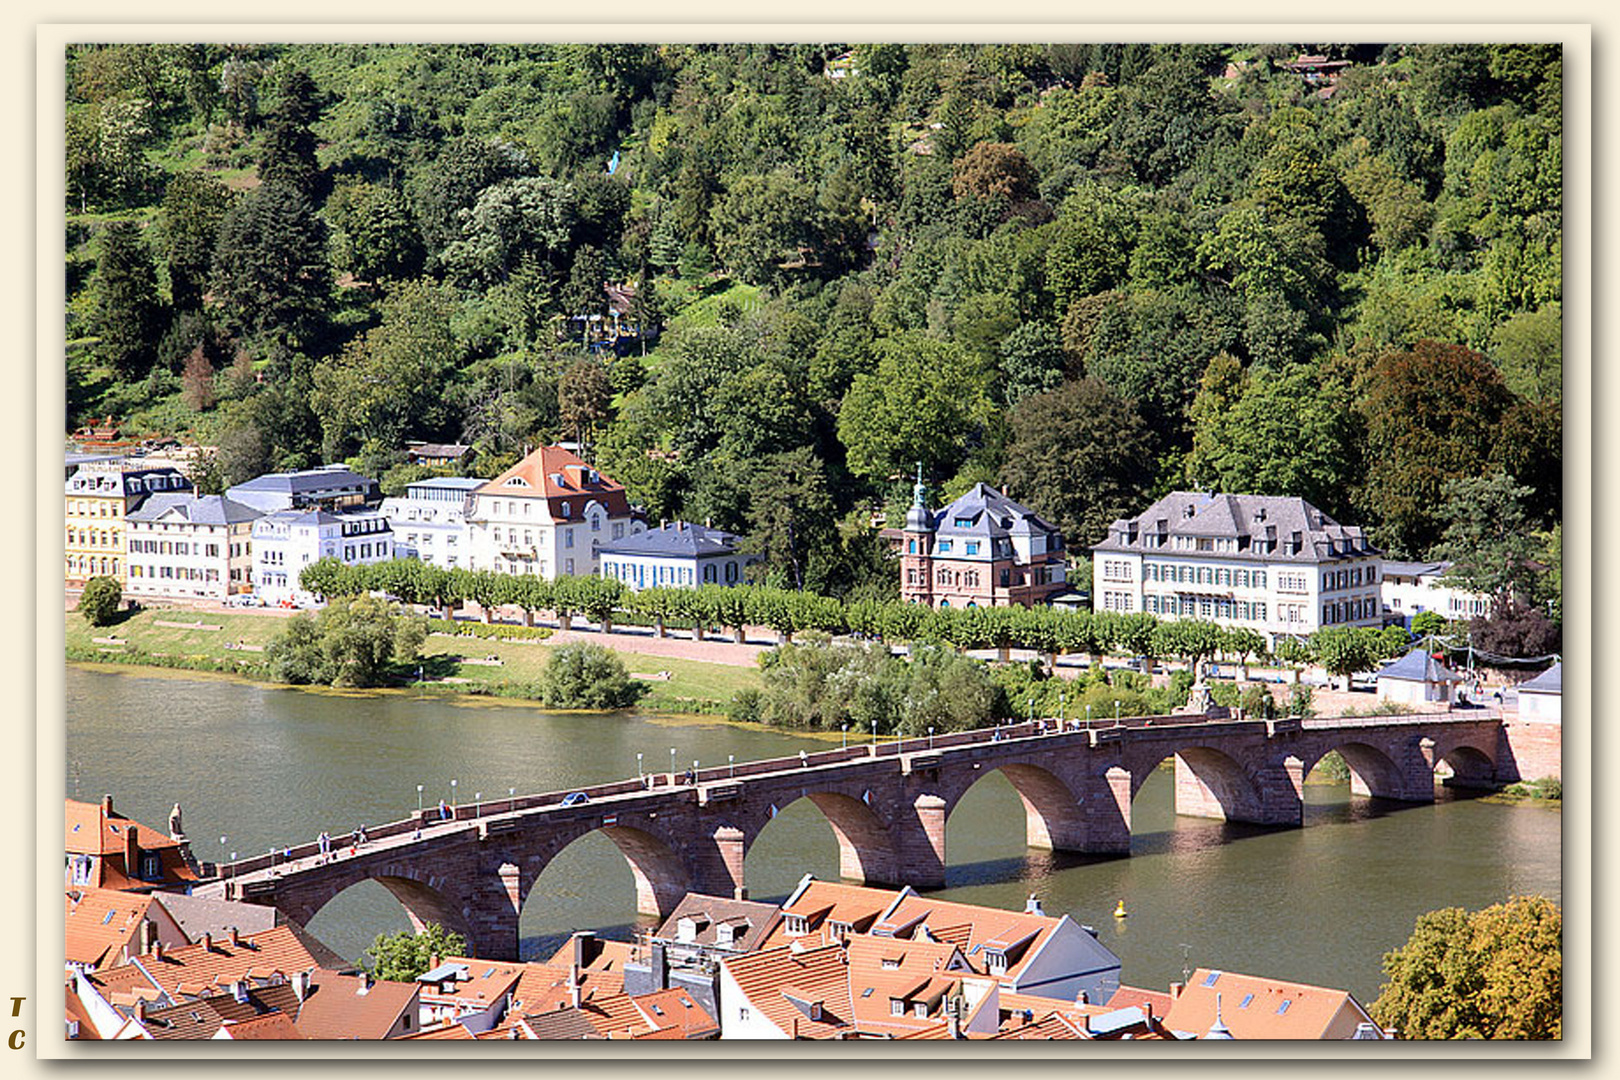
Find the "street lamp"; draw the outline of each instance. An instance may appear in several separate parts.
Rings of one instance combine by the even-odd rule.
[[[675,747],[671,747],[670,750],[671,764],[670,773],[673,779],[676,769],[676,755],[677,751]]]
[[[643,753],[639,752],[636,754],[638,771],[638,781],[642,779],[643,775]]]
[[[1058,719],[1060,723],[1060,728],[1065,714],[1064,702],[1065,698],[1064,691],[1060,690],[1059,699],[1059,704]]]
[[[227,852],[227,836],[223,835],[220,838],[222,860],[224,860]]]
[[[451,806],[453,811],[456,807],[457,803],[457,789],[458,781],[454,779],[451,782]]]
[[[1033,699],[1031,696],[1027,701],[1027,721],[1032,723],[1033,719]]]
[[[232,880],[234,880],[234,874],[235,870],[234,866],[237,856],[236,851],[230,852],[231,876]]]
[[[515,787],[509,787],[509,812],[515,811]]]
[[[734,778],[734,754],[728,754],[728,773],[729,777]]]
[[[423,809],[423,798],[424,784],[417,784],[416,788],[418,796],[418,818],[421,817]]]
[[[481,800],[481,792],[475,792],[475,818],[481,816],[480,806]]]
[[[1089,726],[1091,719],[1091,711],[1092,707],[1089,703],[1086,707],[1086,718],[1088,726]]]
[[[1114,700],[1116,720],[1116,725],[1118,724],[1119,718],[1119,711],[1121,703],[1119,699]]]
[[[847,750],[847,739],[848,723],[846,722],[841,725],[842,739],[842,749]]]
[[[928,729],[929,740],[928,745],[931,751],[933,748],[933,743],[934,727],[930,726]]]

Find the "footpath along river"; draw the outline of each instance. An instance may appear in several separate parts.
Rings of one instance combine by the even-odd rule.
[[[1448,905],[1476,909],[1527,892],[1560,899],[1561,815],[1545,806],[1494,803],[1441,790],[1434,807],[1351,798],[1347,785],[1309,784],[1304,829],[1268,830],[1176,816],[1171,773],[1161,769],[1145,784],[1133,806],[1133,857],[1096,859],[1025,849],[1019,798],[999,772],[987,775],[957,806],[947,826],[948,898],[1019,910],[1034,891],[1047,911],[1090,924],[1121,958],[1126,983],[1162,990],[1186,964],[1267,975],[1350,990],[1366,1004],[1379,993],[1382,953],[1405,942],[1419,913]],[[177,800],[197,857],[248,854],[406,816],[418,805],[448,799],[497,801],[508,794],[557,790],[636,775],[638,752],[649,771],[700,762],[709,766],[828,746],[790,733],[644,715],[558,715],[523,706],[379,695],[315,693],[147,672],[111,673],[68,666],[66,685],[66,794],[89,801],[111,793],[118,811],[160,828]],[[566,849],[539,879],[521,915],[525,957],[547,955],[574,928],[627,938],[638,920],[630,870],[610,840],[591,834]],[[805,873],[837,879],[837,849],[830,827],[806,799],[782,811],[749,852],[745,871],[752,898],[779,899]],[[377,933],[407,927],[403,909],[381,886],[367,882],[342,893],[313,920],[309,929],[344,956],[357,957]],[[1126,920],[1111,917],[1119,899],[1131,912]]]

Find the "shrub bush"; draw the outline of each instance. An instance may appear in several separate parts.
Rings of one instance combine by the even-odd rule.
[[[83,589],[77,609],[91,626],[102,627],[110,625],[117,619],[122,601],[121,587],[115,578],[108,576],[97,576],[89,579]]]
[[[607,710],[626,708],[636,703],[649,690],[646,685],[630,678],[622,661],[607,648],[587,642],[578,642],[557,648],[550,656],[541,677],[541,701],[550,707]]]

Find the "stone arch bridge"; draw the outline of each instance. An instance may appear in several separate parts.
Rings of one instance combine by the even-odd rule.
[[[777,811],[806,798],[824,813],[838,841],[842,876],[871,883],[937,887],[945,883],[945,819],[970,787],[989,772],[1001,770],[1023,801],[1028,845],[1071,852],[1129,854],[1132,800],[1149,774],[1168,757],[1175,761],[1177,813],[1281,827],[1303,824],[1302,780],[1325,754],[1337,750],[1351,768],[1353,793],[1416,803],[1434,801],[1435,768],[1445,761],[1456,784],[1486,786],[1519,778],[1501,720],[1494,713],[1472,712],[1409,717],[1212,721],[1162,717],[1093,723],[1042,721],[773,759],[702,770],[689,785],[679,776],[661,774],[583,789],[585,798],[561,791],[457,807],[446,821],[435,810],[369,830],[367,841],[352,853],[346,841],[325,857],[313,842],[292,849],[291,858],[262,856],[218,867],[201,892],[275,906],[305,924],[335,895],[360,881],[376,880],[402,902],[414,926],[436,922],[463,934],[478,957],[516,958],[520,912],[532,886],[552,859],[580,836],[600,830],[621,850],[632,868],[641,912],[666,914],[687,891],[744,897],[744,855]]]

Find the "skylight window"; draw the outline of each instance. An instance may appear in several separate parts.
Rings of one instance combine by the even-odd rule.
[[[1252,1001],[1254,996],[1251,992],[1244,996],[1239,1005],[1240,1008],[1247,1008]]]
[[[1206,987],[1214,986],[1222,972],[1214,971],[1207,975],[1202,985]]]
[[[1285,1013],[1291,1003],[1291,1000],[1286,999],[1281,1002],[1276,1011],[1277,1015],[1281,1015]]]
[[[108,925],[112,920],[114,916],[114,911],[110,910],[103,916],[102,925]]]
[[[862,992],[860,996],[864,999],[870,997],[874,991],[874,987],[867,987]]]

